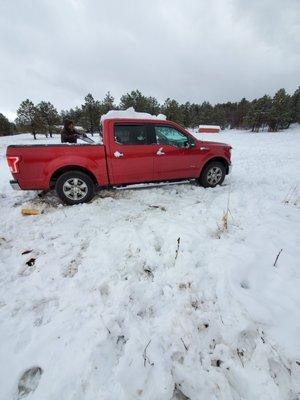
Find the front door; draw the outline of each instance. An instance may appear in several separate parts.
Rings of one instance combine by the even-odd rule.
[[[111,143],[110,149],[109,160],[110,167],[112,174],[111,180],[113,184],[122,184],[154,181],[153,158],[154,145],[152,142],[150,128],[145,124],[131,124],[121,123],[114,125],[114,139]]]
[[[165,125],[158,125],[154,127],[156,140],[156,145],[154,153],[154,174],[156,180],[172,180],[198,177],[200,152],[195,146],[194,140],[173,127]]]

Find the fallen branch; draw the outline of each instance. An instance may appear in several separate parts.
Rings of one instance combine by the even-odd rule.
[[[26,250],[22,252],[21,255],[25,255],[30,253],[34,250]]]
[[[181,339],[181,343],[182,342],[184,347],[186,351],[188,351],[188,347],[185,343],[182,337],[179,339]]]
[[[282,248],[277,255],[274,263],[273,266],[276,267],[277,262],[281,253],[283,250]]]
[[[147,349],[151,342],[151,338],[144,349],[143,353],[144,363],[144,367],[146,367],[146,363],[148,362],[152,367],[154,364],[153,362],[152,364],[148,356],[147,355]]]
[[[180,245],[180,237],[178,237],[177,242],[177,246],[175,256],[175,262],[176,260],[177,259]]]

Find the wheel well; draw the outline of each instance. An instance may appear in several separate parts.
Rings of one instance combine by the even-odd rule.
[[[212,162],[221,162],[224,166],[226,169],[226,174],[230,173],[229,172],[229,165],[226,159],[225,159],[221,157],[217,157],[213,158],[207,161],[204,165],[201,172],[201,174],[203,170],[206,166],[207,165]]]
[[[60,176],[66,172],[72,171],[77,170],[75,171],[80,171],[84,173],[90,177],[93,180],[94,184],[98,184],[97,180],[94,174],[92,173],[87,169],[83,167],[74,165],[68,166],[70,165],[63,167],[58,169],[58,170],[53,173],[50,179],[50,187],[52,188],[54,187],[57,180]]]

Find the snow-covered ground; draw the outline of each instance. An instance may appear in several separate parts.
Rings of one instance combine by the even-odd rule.
[[[252,134],[247,132],[234,131],[202,136],[210,140],[225,141],[233,145],[233,171],[220,188],[205,189],[189,183],[106,191],[100,191],[92,203],[73,207],[61,206],[53,193],[39,198],[36,192],[14,192],[9,185],[10,174],[6,165],[5,150],[8,143],[34,143],[30,135],[0,138],[0,368],[0,400],[14,400],[18,398],[18,388],[26,400],[130,400],[134,399],[153,400],[187,399],[196,400],[294,400],[299,399],[300,385],[300,276],[299,215],[300,127],[295,127],[285,132]],[[25,207],[38,208],[42,213],[36,216],[23,217],[20,210]],[[228,231],[222,229],[222,220],[229,199],[230,210]],[[282,248],[276,264],[274,260]],[[41,139],[42,144],[51,140]]]

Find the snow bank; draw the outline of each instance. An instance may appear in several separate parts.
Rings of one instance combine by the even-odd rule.
[[[9,186],[10,173],[6,165],[5,150],[7,144],[35,143],[31,135],[0,138],[0,355],[1,399],[17,399],[18,384],[32,389],[26,400],[70,399],[75,400],[177,400],[181,399],[200,400],[297,400],[300,390],[300,283],[299,208],[300,132],[299,126],[291,131],[253,134],[239,131],[225,131],[216,137],[205,133],[202,137],[230,143],[233,147],[233,171],[220,188],[206,189],[188,183],[138,187],[131,189],[101,191],[92,203],[71,207],[63,207],[52,193],[40,199],[35,192],[14,192]],[[222,218],[230,194],[229,232],[221,233]],[[38,208],[42,212],[39,216],[23,217],[20,210],[24,207]],[[275,267],[274,262],[279,250],[283,248]],[[39,371],[39,375],[27,374],[31,370]]]
[[[165,120],[166,116],[162,114],[157,115],[152,115],[148,113],[138,112],[135,111],[133,107],[131,107],[125,110],[111,110],[109,111],[105,114],[101,116],[100,122],[102,123],[105,119],[120,118],[141,119],[149,119],[154,120],[152,119]]]

